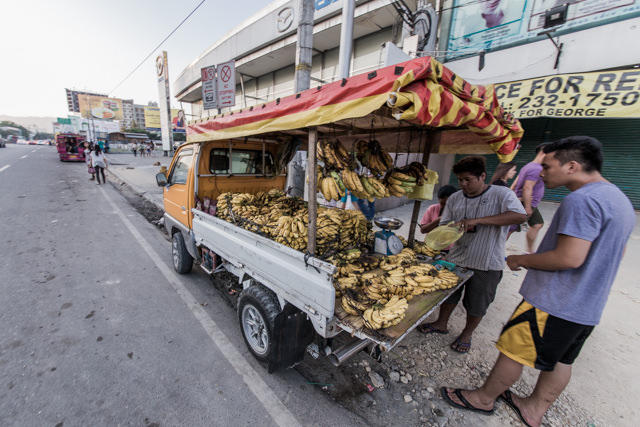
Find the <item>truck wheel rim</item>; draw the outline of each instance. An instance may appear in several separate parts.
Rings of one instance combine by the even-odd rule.
[[[262,355],[266,354],[269,345],[269,341],[266,324],[260,312],[253,306],[248,305],[244,307],[242,316],[244,333],[252,349],[257,353]]]
[[[176,239],[174,238],[172,242],[172,246],[173,258],[174,267],[177,267],[179,263],[178,245]]]

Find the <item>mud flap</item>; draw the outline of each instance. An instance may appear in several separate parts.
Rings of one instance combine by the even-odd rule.
[[[312,323],[308,320],[307,315],[291,304],[287,303],[281,312],[276,316],[274,324],[274,347],[269,356],[268,365],[268,373],[272,373],[279,369],[291,367],[304,359],[306,348],[312,341],[315,333]]]

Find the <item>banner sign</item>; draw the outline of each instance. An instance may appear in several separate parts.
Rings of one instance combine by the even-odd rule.
[[[144,110],[145,130],[153,132],[158,132],[161,130],[160,109],[159,107],[153,107],[145,106]]]
[[[625,70],[556,75],[495,85],[496,95],[506,112],[519,119],[542,117],[583,118],[640,118],[640,69],[629,69]]]
[[[562,20],[551,26],[556,31],[577,31],[585,28],[631,18],[640,15],[640,0],[511,0],[507,1],[467,0],[453,0],[451,23],[447,44],[447,60],[484,51],[490,51],[504,46],[527,43],[540,38],[540,32],[544,30],[546,14],[561,10]]]
[[[169,76],[167,53],[168,52],[164,51],[156,58],[156,70],[158,82],[159,98],[159,103],[161,131],[162,147],[163,151],[168,152],[172,150],[172,139],[170,113],[170,99]]]
[[[122,100],[120,99],[89,95],[78,95],[79,110],[83,118],[89,118],[121,120],[123,119],[122,108]]]
[[[216,85],[216,75],[215,77],[216,70],[216,66],[210,66],[201,69],[202,91],[203,108],[206,110],[218,108]]]

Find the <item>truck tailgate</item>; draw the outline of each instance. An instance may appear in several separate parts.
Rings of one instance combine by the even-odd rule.
[[[473,272],[456,267],[454,271],[460,279],[458,285],[452,288],[414,296],[409,303],[405,316],[400,323],[394,326],[380,330],[372,330],[365,327],[362,317],[347,314],[342,308],[340,304],[336,304],[336,308],[337,326],[352,335],[362,339],[367,339],[377,344],[385,351],[389,351],[407,336],[412,330],[425,321],[427,317],[472,276]]]

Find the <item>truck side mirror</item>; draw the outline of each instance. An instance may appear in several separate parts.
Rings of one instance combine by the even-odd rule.
[[[156,174],[156,180],[157,184],[159,187],[163,187],[167,185],[167,178],[166,174],[161,172],[161,173]]]

